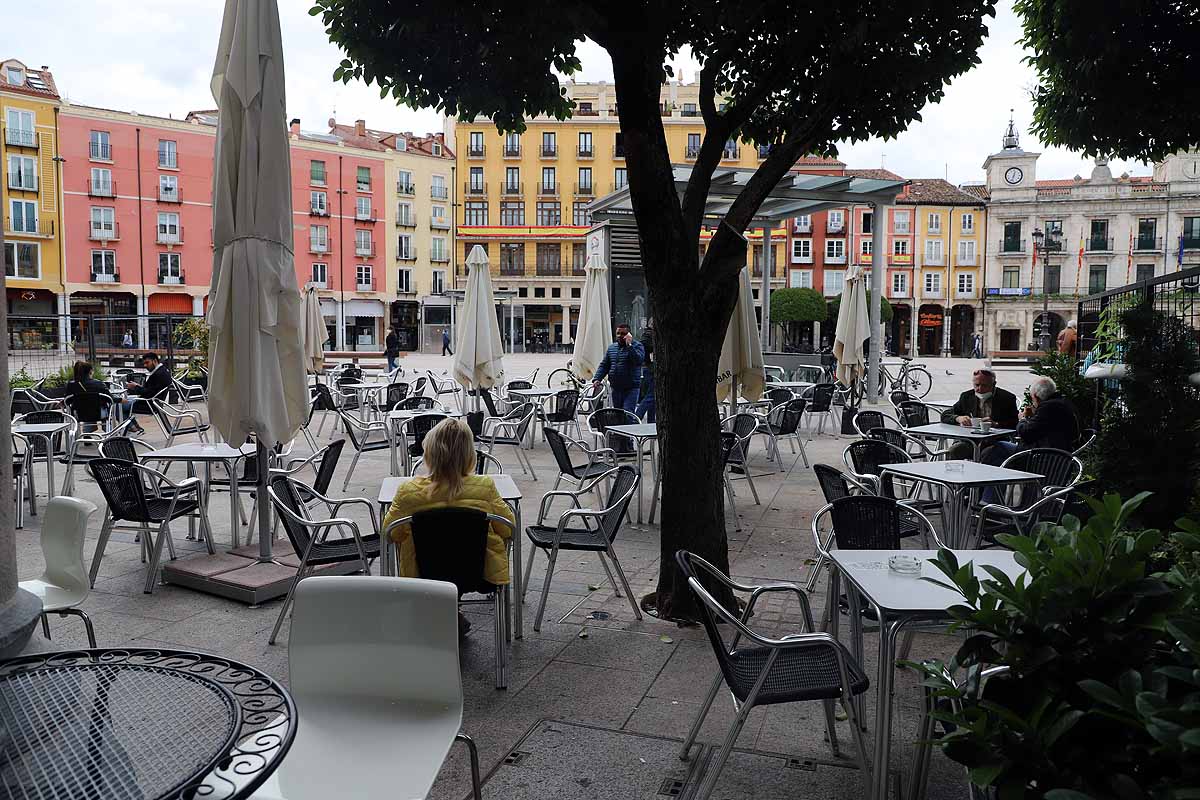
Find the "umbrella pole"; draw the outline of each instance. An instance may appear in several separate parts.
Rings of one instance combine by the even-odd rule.
[[[257,502],[259,537],[259,563],[272,562],[272,551],[270,509],[269,497],[267,493],[267,486],[269,470],[268,449],[261,438],[256,436],[257,456]]]

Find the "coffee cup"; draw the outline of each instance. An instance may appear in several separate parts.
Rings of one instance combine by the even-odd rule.
[[[981,420],[980,425],[980,430],[984,433],[989,433],[993,423],[989,420]]]
[[[982,429],[982,422],[981,418],[977,417],[970,417],[971,425],[972,429],[978,431]]]

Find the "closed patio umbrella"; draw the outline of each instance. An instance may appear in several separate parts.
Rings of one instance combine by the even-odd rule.
[[[735,413],[738,393],[750,401],[758,400],[761,396],[765,385],[764,362],[748,270],[744,268],[740,271],[738,299],[728,326],[720,357],[716,389],[718,400],[730,400],[731,413]]]
[[[211,87],[220,110],[214,159],[213,220],[214,263],[209,314],[211,345],[210,415],[212,424],[234,448],[254,433],[258,444],[260,499],[266,499],[266,448],[291,440],[306,418],[307,398],[303,344],[303,305],[294,271],[290,160],[286,126],[283,56],[277,0],[227,0]],[[270,560],[269,511],[267,502],[260,502],[260,560]]]
[[[309,284],[304,291],[304,322],[303,337],[304,349],[303,353],[305,368],[308,373],[319,373],[324,371],[324,345],[328,340],[328,330],[325,325],[316,288]]]
[[[454,379],[466,389],[489,389],[503,380],[503,346],[500,335],[486,252],[479,245],[475,245],[466,259],[469,272],[462,313],[458,317],[458,333],[452,368]],[[479,393],[475,397],[475,410],[479,410]]]
[[[602,361],[612,336],[612,324],[608,282],[607,267],[602,256],[596,252],[589,256],[585,265],[585,283],[582,294],[580,310],[572,357],[574,371],[585,379],[590,379]]]
[[[839,382],[849,387],[855,379],[864,377],[866,370],[866,360],[863,342],[870,337],[869,320],[865,281],[859,267],[851,266],[847,271],[839,308],[833,350],[833,354],[837,362],[836,377]]]

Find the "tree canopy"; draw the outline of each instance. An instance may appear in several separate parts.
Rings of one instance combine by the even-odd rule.
[[[772,291],[770,305],[770,319],[774,322],[782,323],[799,322],[823,322],[827,316],[827,307],[824,299],[820,293],[810,288],[785,288]]]
[[[1088,156],[1106,156],[1155,161],[1174,151],[1200,146],[1200,128],[1195,110],[1196,77],[1200,72],[1200,13],[1195,2],[1172,0],[1017,0],[1014,7],[1023,20],[1024,34],[1021,43],[1032,53],[1025,59],[1035,70],[1033,130],[1044,143],[1078,150]]]
[[[880,296],[880,318],[881,322],[886,323],[891,321],[893,317],[893,309],[886,297]],[[841,297],[836,295],[828,304],[828,320],[830,324],[835,325],[839,314]],[[870,307],[871,297],[871,290],[866,291],[868,308]]]

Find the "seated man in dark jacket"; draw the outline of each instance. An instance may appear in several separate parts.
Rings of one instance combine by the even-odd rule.
[[[142,356],[143,367],[150,373],[142,385],[127,381],[126,386],[128,397],[121,403],[122,417],[127,418],[138,403],[144,399],[155,398],[166,399],[166,391],[172,384],[171,375],[166,365],[162,364],[156,353],[148,352]],[[143,430],[135,420],[129,429],[135,433]],[[149,411],[148,405],[142,401],[137,411]]]
[[[1024,409],[1021,420],[1016,427],[1019,444],[1010,442],[999,442],[985,453],[983,462],[998,465],[1017,451],[1039,448],[1053,448],[1070,452],[1074,449],[1079,433],[1077,416],[1069,400],[1059,393],[1053,380],[1044,376],[1036,376],[1029,387],[1033,405]]]
[[[986,366],[975,371],[973,375],[973,388],[962,393],[954,406],[943,414],[943,422],[965,426],[970,426],[972,417],[990,419],[993,426],[1012,429],[1016,427],[1018,419],[1018,409],[1015,394],[996,386],[996,374]]]
[[[603,359],[593,377],[593,384],[600,384],[607,375],[609,380],[612,397],[612,405],[633,413],[637,405],[639,383],[645,358],[645,351],[641,343],[633,339],[628,324],[622,323],[616,326],[616,341],[609,346]]]

